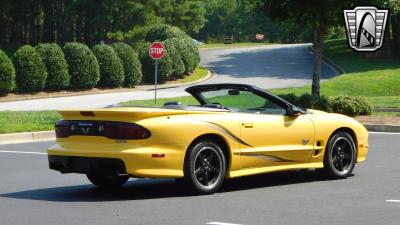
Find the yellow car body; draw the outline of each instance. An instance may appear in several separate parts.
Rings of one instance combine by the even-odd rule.
[[[226,155],[227,167],[225,177],[230,178],[276,171],[324,167],[324,154],[330,137],[339,130],[349,133],[354,138],[356,149],[356,162],[363,162],[368,152],[368,132],[359,122],[347,116],[314,110],[308,110],[306,114],[290,115],[270,115],[227,111],[222,109],[198,110],[194,109],[188,110],[165,108],[133,107],[116,107],[112,108],[81,110],[63,110],[59,112],[65,121],[117,121],[138,124],[151,132],[151,136],[145,139],[135,140],[116,140],[101,136],[76,135],[63,138],[57,137],[56,143],[48,149],[49,158],[56,156],[67,157],[108,158],[122,160],[128,175],[134,177],[163,178],[184,178],[184,165],[187,152],[196,141],[205,138],[214,140],[221,145]],[[60,172],[69,172],[56,167]]]

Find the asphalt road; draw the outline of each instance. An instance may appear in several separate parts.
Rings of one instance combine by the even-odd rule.
[[[365,163],[356,165],[353,176],[343,180],[326,180],[311,171],[302,171],[286,172],[239,178],[228,181],[219,193],[206,196],[192,196],[184,194],[171,179],[152,180],[148,179],[133,179],[119,191],[102,191],[89,184],[84,176],[75,174],[63,175],[48,169],[47,158],[44,152],[51,142],[32,143],[11,145],[0,145],[0,225],[51,225],[55,224],[66,225],[86,224],[107,225],[113,224],[140,225],[188,225],[219,224],[215,222],[249,225],[280,224],[374,224],[400,224],[400,134],[371,133],[370,138],[370,152]],[[16,153],[17,151],[30,153]]]
[[[201,50],[201,64],[211,69],[216,73],[216,77],[201,83],[239,83],[255,85],[267,89],[272,88],[293,87],[311,83],[313,67],[313,56],[308,49],[309,44],[289,44],[285,45],[271,45],[259,47],[208,49]],[[133,91],[129,92],[124,92],[64,97],[41,99],[7,102],[0,103],[0,111],[9,110],[49,110],[71,108],[84,108],[103,107],[124,101],[150,99],[154,98],[154,91]],[[159,98],[182,96],[187,95],[183,87],[173,88],[159,90],[158,95]],[[322,69],[322,81],[330,78],[336,75],[335,71],[327,65],[323,64]]]
[[[306,84],[311,84],[313,71],[314,57],[308,48],[311,44],[285,44],[283,45],[271,45],[262,47],[214,49],[205,49],[201,51],[201,64],[214,71],[219,75],[214,79],[203,83],[240,83],[254,85],[267,89],[275,88],[294,87],[302,86]],[[321,80],[324,81],[337,75],[336,71],[327,65],[323,63]]]

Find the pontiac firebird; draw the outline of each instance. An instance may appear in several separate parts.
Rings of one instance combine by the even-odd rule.
[[[163,107],[121,107],[117,106],[101,109],[79,110],[65,110],[59,111],[63,118],[55,124],[56,144],[48,149],[49,167],[62,173],[84,173],[92,183],[100,187],[117,187],[122,185],[131,177],[156,178],[174,178],[190,190],[200,194],[209,194],[218,190],[225,179],[276,171],[306,169],[315,169],[334,179],[345,178],[351,174],[356,163],[365,161],[368,150],[368,132],[359,122],[347,116],[302,108],[257,87],[240,84],[212,84],[192,86],[185,89],[198,101],[198,105],[183,105],[179,102],[166,102]]]

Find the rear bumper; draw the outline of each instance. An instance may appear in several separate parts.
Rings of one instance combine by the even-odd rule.
[[[121,173],[128,174],[133,177],[164,178],[176,178],[183,177],[183,163],[187,146],[183,145],[166,144],[160,145],[142,146],[132,145],[124,143],[120,144],[83,143],[57,143],[48,149],[49,168],[65,173],[86,173],[90,171],[105,169],[110,170],[116,170]],[[166,157],[153,157],[153,155],[163,155]]]
[[[126,170],[124,162],[120,159],[108,158],[81,157],[71,156],[67,156],[49,155],[48,158],[49,164],[49,168],[58,171],[62,173],[81,173],[86,174],[92,172],[98,172],[118,174],[122,175],[126,174]]]

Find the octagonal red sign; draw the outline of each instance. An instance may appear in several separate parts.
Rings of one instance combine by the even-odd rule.
[[[152,58],[156,60],[161,59],[164,57],[165,53],[165,49],[164,45],[160,42],[153,42],[149,47],[149,54]]]

